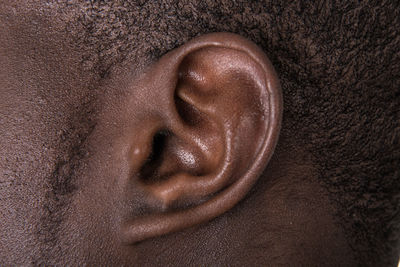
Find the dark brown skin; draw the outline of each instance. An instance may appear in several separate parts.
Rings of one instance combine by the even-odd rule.
[[[79,65],[80,53],[68,47],[68,37],[57,31],[57,23],[48,28],[44,26],[48,21],[39,21],[37,25],[27,24],[22,20],[1,18],[5,26],[0,28],[0,156],[0,205],[0,263],[21,265],[32,264],[170,266],[250,265],[349,266],[354,265],[354,257],[346,241],[344,232],[334,221],[335,210],[317,181],[313,158],[288,135],[279,136],[283,103],[277,74],[263,52],[252,43],[237,35],[222,33],[201,36],[171,51],[154,62],[133,62],[115,67],[107,81],[98,82],[92,73],[83,72]],[[74,190],[63,189],[61,196],[64,205],[52,204],[48,176],[73,178]],[[72,147],[85,148],[86,153],[74,152],[64,139],[71,139]],[[56,164],[62,160],[75,162],[69,169]],[[57,224],[44,218],[58,218],[63,221]],[[65,151],[71,151],[74,156],[67,158]],[[72,139],[82,137],[79,142]]]

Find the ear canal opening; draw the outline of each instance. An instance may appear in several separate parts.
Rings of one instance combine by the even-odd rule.
[[[143,166],[140,170],[139,174],[140,180],[144,183],[148,184],[149,183],[153,183],[159,181],[163,179],[158,171],[162,163],[164,157],[164,153],[167,143],[168,136],[172,135],[166,130],[159,130],[154,136],[152,142],[152,147],[149,155],[146,160],[145,164]]]

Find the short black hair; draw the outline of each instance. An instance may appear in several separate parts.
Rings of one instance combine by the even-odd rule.
[[[332,202],[338,207],[338,220],[347,232],[350,245],[357,254],[360,262],[382,264],[395,262],[398,256],[400,235],[400,144],[400,5],[398,1],[367,1],[360,3],[345,1],[291,1],[286,3],[275,1],[224,0],[182,1],[131,1],[120,0],[116,1],[58,1],[57,14],[66,20],[65,29],[70,35],[77,50],[82,51],[82,66],[98,75],[99,79],[105,79],[112,71],[113,67],[127,61],[153,61],[170,50],[198,35],[211,32],[227,31],[239,34],[255,42],[266,52],[276,69],[281,81],[285,105],[284,112],[283,133],[297,138],[298,143],[314,155],[318,162],[319,180],[328,191]]]

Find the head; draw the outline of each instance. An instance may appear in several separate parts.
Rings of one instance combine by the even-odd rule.
[[[399,108],[400,63],[396,49],[399,45],[396,8],[379,4],[374,8],[368,4],[327,6],[292,4],[285,6],[279,4],[221,1],[186,1],[178,3],[167,1],[115,1],[111,2],[51,1],[2,1],[0,7],[0,93],[0,147],[0,204],[0,262],[7,264],[54,264],[179,265],[286,264],[294,262],[305,265],[393,264],[398,260],[399,238]]]

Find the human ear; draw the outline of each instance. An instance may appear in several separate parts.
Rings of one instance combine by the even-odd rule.
[[[129,145],[130,179],[126,186],[134,186],[136,190],[143,190],[147,211],[140,215],[131,217],[127,216],[122,221],[122,239],[128,243],[133,243],[157,236],[166,234],[209,221],[230,209],[242,199],[258,179],[273,153],[279,135],[282,110],[282,100],[280,87],[276,73],[266,56],[256,45],[241,37],[230,33],[214,33],[198,37],[166,54],[147,71],[136,86],[134,105],[140,108],[140,113],[132,117],[134,133]]]

